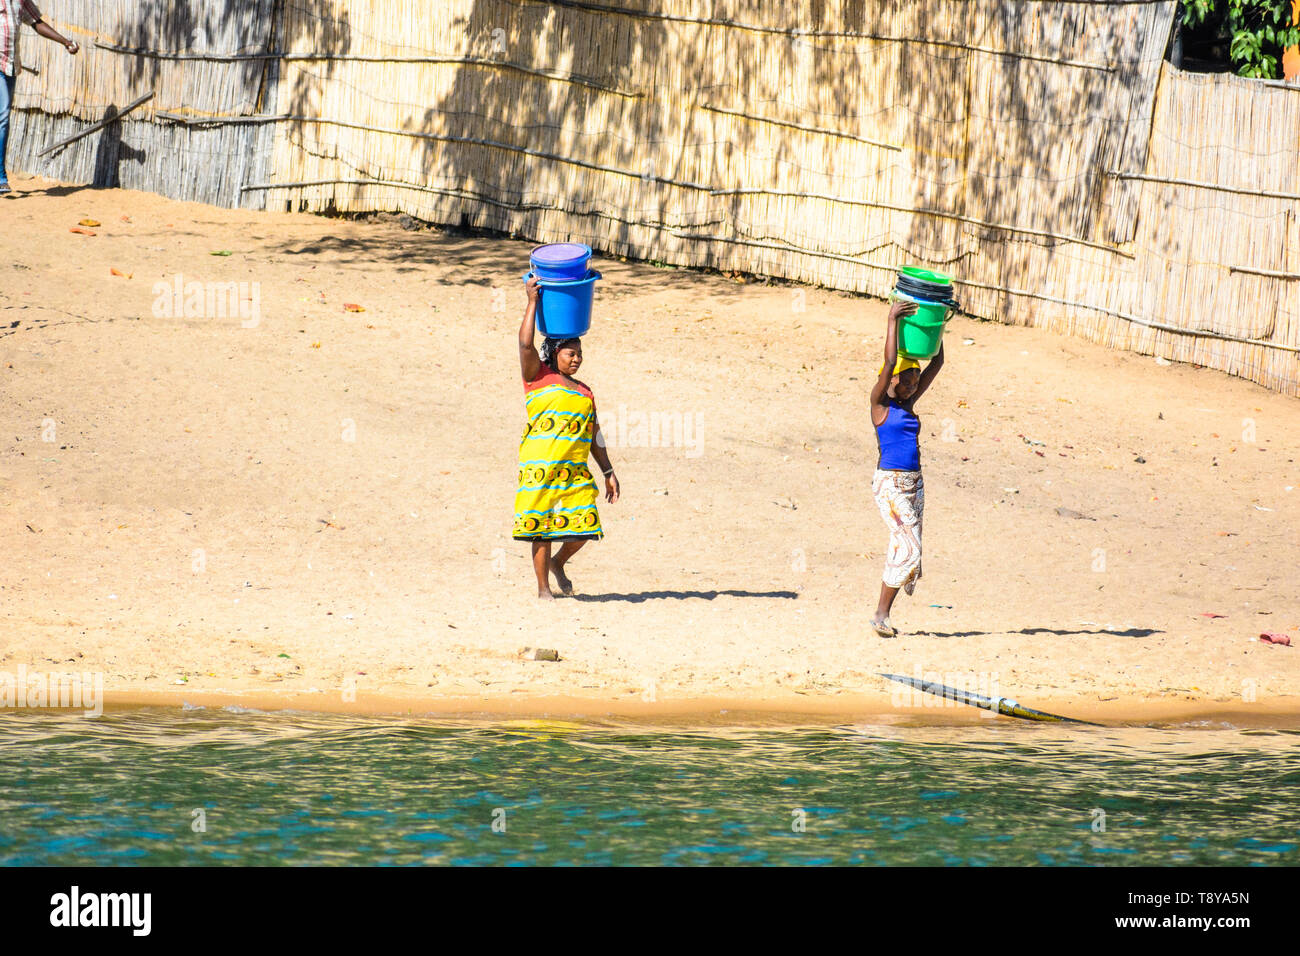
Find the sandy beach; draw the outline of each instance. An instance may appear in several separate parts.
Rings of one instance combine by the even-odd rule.
[[[633,713],[725,707],[787,713],[885,713],[908,706],[879,672],[926,676],[1096,720],[1216,713],[1300,715],[1300,650],[1259,642],[1261,631],[1300,634],[1300,405],[1223,373],[1117,352],[1051,333],[958,317],[948,325],[944,371],[919,405],[926,490],[924,578],[893,610],[900,638],[882,641],[870,629],[887,535],[869,490],[876,455],[866,396],[880,361],[886,304],[824,290],[605,259],[582,377],[594,390],[624,498],[600,510],[607,537],[573,562],[577,598],[538,604],[526,546],[509,538],[523,407],[515,346],[529,242],[374,222],[218,209],[142,194],[15,178],[17,195],[0,200],[0,551],[0,671],[101,673],[112,703],[224,702],[327,710]],[[248,314],[186,309],[188,283],[236,283]],[[523,646],[557,649],[560,662],[521,660]]]

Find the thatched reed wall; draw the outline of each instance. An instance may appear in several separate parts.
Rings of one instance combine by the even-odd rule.
[[[274,97],[279,59],[230,59],[234,55],[265,54],[273,48],[275,0],[251,0],[218,5],[195,0],[43,0],[43,13],[60,31],[83,47],[76,57],[23,29],[22,58],[25,69],[18,80],[8,164],[63,180],[154,191],[177,198],[228,206],[241,204],[241,188],[247,181],[268,175],[274,126],[262,123],[200,127],[160,120],[163,111],[234,117],[258,113],[263,98]],[[98,132],[42,157],[40,152],[94,123],[108,118],[151,91],[154,99]],[[123,53],[134,49],[209,55],[209,59],[183,59]]]
[[[1181,74],[1161,63],[1175,11],[1173,0],[861,0],[764,3],[759,0],[443,0],[283,0],[187,7],[177,26],[156,3],[68,0],[53,18],[109,45],[71,69],[57,47],[40,54],[41,77],[23,79],[20,166],[50,173],[31,159],[36,148],[149,86],[158,92],[123,128],[122,142],[148,154],[138,168],[122,164],[122,183],[222,204],[351,211],[400,210],[436,222],[466,222],[544,240],[581,239],[604,251],[674,263],[769,274],[884,295],[902,261],[936,265],[960,277],[967,312],[1007,322],[1041,325],[1121,347],[1218,368],[1300,395],[1299,206],[1300,90],[1230,77]],[[52,171],[65,178],[86,179],[94,137],[65,151]]]

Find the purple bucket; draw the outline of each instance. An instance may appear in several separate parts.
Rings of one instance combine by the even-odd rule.
[[[576,243],[553,243],[538,246],[533,249],[530,258],[531,267],[540,279],[556,281],[579,281],[585,278],[592,253],[590,246]]]

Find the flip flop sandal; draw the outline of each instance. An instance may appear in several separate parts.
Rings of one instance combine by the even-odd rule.
[[[883,638],[892,638],[897,636],[897,630],[888,624],[880,623],[873,620],[872,625],[878,635]]]

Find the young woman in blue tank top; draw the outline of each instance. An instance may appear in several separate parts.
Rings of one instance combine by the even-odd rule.
[[[911,595],[921,574],[921,535],[924,495],[919,449],[920,422],[914,410],[915,401],[928,389],[944,363],[943,344],[923,372],[915,359],[898,354],[898,319],[916,311],[915,304],[896,300],[889,312],[883,366],[871,393],[871,413],[879,450],[879,461],[873,477],[872,492],[891,536],[877,609],[871,624],[881,637],[893,637],[898,633],[889,620],[892,605],[900,588]]]

